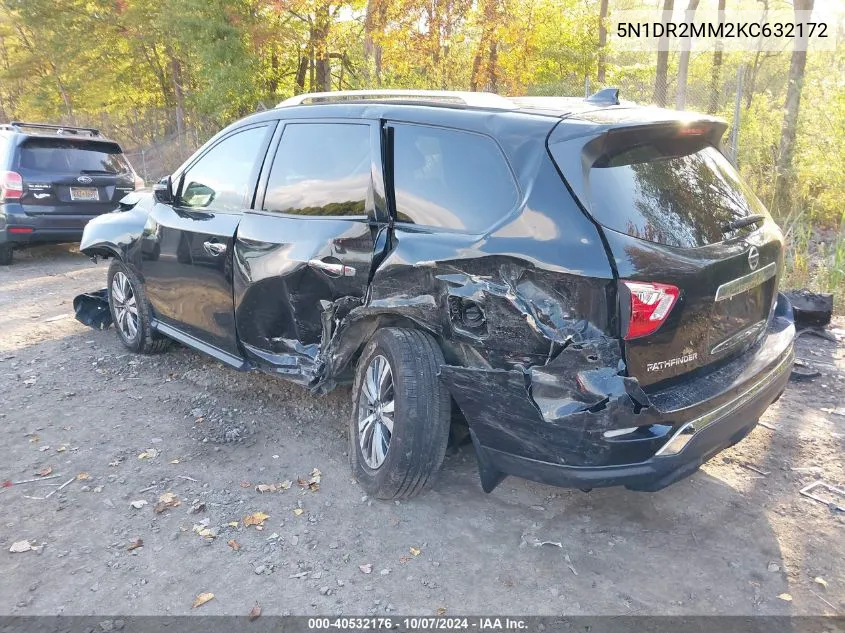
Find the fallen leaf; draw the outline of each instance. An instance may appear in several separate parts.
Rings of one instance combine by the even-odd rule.
[[[205,592],[199,594],[195,599],[192,604],[192,608],[197,608],[203,605],[213,599],[214,599],[214,594],[210,592]]]
[[[108,463],[109,466],[114,467],[119,466],[122,462],[122,460],[118,459]]]
[[[230,527],[236,528],[239,526],[239,522],[237,521],[232,521],[227,523],[227,525]]]
[[[304,512],[305,511],[301,508],[295,508],[293,512],[295,516],[299,516],[303,514]]]
[[[180,462],[180,460],[178,459],[174,459],[167,462],[170,464],[179,464]]]
[[[159,498],[159,502],[155,505],[154,510],[155,513],[162,513],[167,509],[181,505],[181,501],[173,492],[164,492]]]
[[[271,492],[276,492],[277,488],[275,484],[260,484],[255,486],[255,490],[260,493]]]
[[[33,548],[29,540],[22,540],[13,543],[10,548],[9,551],[13,553],[21,553],[33,550]]]
[[[153,448],[149,448],[143,452],[138,455],[138,459],[155,459],[158,455],[158,450]]]
[[[359,569],[362,573],[367,574],[371,574],[373,569],[373,567],[372,563],[369,563],[365,564],[359,565]]]
[[[66,452],[67,448],[66,446],[61,446],[56,449],[57,454],[58,453]]]
[[[252,486],[251,482],[244,480],[240,482],[240,487],[243,488],[249,488]]]
[[[90,477],[89,473],[85,472],[81,472],[77,475],[76,479],[79,480],[88,480],[91,478]]]
[[[402,555],[404,556],[400,556],[399,561],[401,563],[406,563],[413,559],[411,558],[413,557]]]
[[[819,576],[818,576],[814,578],[814,582],[819,585],[825,588],[826,589],[828,585],[828,582],[823,578]]]
[[[435,612],[437,616],[441,616],[445,615],[447,611],[446,608],[440,607]]]
[[[262,512],[255,512],[254,514],[248,515],[243,518],[243,522],[245,527],[253,526],[261,526],[270,516]]]
[[[36,474],[43,477],[46,476],[50,475],[52,472],[52,467],[50,466],[45,466],[40,469]]]
[[[239,551],[241,549],[241,545],[235,540],[233,539],[229,539],[231,540],[227,541],[227,545],[230,547],[235,551]]]
[[[411,554],[415,557],[419,556],[421,554],[421,550],[417,548],[413,547],[410,547],[409,550]]]
[[[141,538],[136,538],[132,541],[131,541],[127,548],[127,551],[131,551],[138,548],[143,547],[143,542]]]
[[[783,593],[779,595],[778,594],[778,598],[784,601],[790,602],[793,600],[792,596],[788,593]]]
[[[257,619],[261,614],[261,605],[257,604],[253,606],[248,615],[248,620],[253,621]]]
[[[193,527],[193,531],[202,537],[209,538],[214,538],[214,535],[210,528],[196,523]]]
[[[36,443],[40,441],[40,437],[36,435],[31,437],[30,436],[29,442],[32,443]]]
[[[144,506],[148,504],[148,503],[145,499],[142,499],[131,502],[131,506],[136,509],[140,509]]]
[[[292,486],[292,481],[288,480],[285,480],[279,484],[279,487],[283,490],[287,490],[291,488]]]

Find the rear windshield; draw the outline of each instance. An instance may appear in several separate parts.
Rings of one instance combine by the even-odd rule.
[[[728,160],[713,145],[703,145],[700,141],[680,140],[676,138],[641,144],[599,159],[589,171],[588,188],[591,213],[598,222],[606,227],[642,239],[672,246],[691,248],[719,242],[728,237],[725,226],[731,221],[753,214],[766,214],[764,207],[744,183]],[[753,225],[730,234],[751,232],[757,227]]]
[[[63,139],[33,138],[24,141],[20,148],[19,165],[21,169],[41,172],[78,173],[98,173],[121,174],[130,172],[130,168],[118,144],[93,141],[79,141]]]

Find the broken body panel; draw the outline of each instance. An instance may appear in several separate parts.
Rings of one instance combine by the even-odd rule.
[[[446,361],[439,374],[467,420],[479,460],[483,489],[490,491],[508,473],[561,485],[584,487],[621,484],[643,489],[661,487],[688,473],[717,451],[739,440],[784,388],[794,332],[785,299],[770,313],[763,332],[735,353],[673,385],[670,371],[658,380],[642,379],[635,346],[623,342],[618,279],[648,277],[656,265],[672,267],[672,254],[656,244],[645,257],[635,255],[643,245],[605,229],[588,214],[547,150],[549,139],[593,138],[626,121],[624,107],[611,120],[565,119],[514,112],[488,112],[372,104],[307,106],[256,115],[235,127],[273,121],[270,157],[287,121],[354,118],[371,125],[372,171],[363,218],[306,218],[261,212],[269,159],[257,161],[254,196],[241,215],[227,217],[218,239],[227,246],[223,256],[204,263],[201,250],[167,245],[167,226],[189,221],[151,195],[128,197],[121,211],[89,223],[80,248],[88,254],[119,257],[154,285],[149,294],[158,330],[241,369],[256,367],[323,392],[346,380],[362,348],[379,327],[420,327],[438,339]],[[396,222],[396,202],[391,194],[390,135],[384,131],[391,120],[436,126],[448,125],[494,138],[511,165],[520,196],[512,211],[481,235]],[[686,427],[697,433],[680,455],[654,456]],[[766,261],[778,259],[775,229],[769,221],[757,232],[773,252],[760,249]],[[731,412],[732,424],[690,424],[720,409]],[[200,239],[208,242],[210,219],[205,217]],[[340,266],[332,275],[319,262]],[[700,265],[689,256],[688,267]]]

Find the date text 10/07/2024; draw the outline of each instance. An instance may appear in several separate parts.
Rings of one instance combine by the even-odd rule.
[[[525,620],[517,618],[499,617],[423,617],[391,618],[369,617],[350,617],[320,618],[308,618],[308,630],[389,630],[397,628],[409,631],[474,630],[485,631],[512,631],[527,630],[527,624]]]

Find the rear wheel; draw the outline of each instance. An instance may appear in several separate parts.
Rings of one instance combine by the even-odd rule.
[[[387,328],[378,331],[368,344],[358,364],[353,391],[354,405],[350,426],[350,458],[354,475],[369,495],[382,499],[409,498],[431,486],[444,458],[449,435],[450,413],[450,397],[436,375],[444,361],[442,353],[434,339],[422,331],[393,328]]]
[[[13,261],[13,248],[11,244],[2,244],[0,247],[0,265],[5,265],[3,266],[11,265]]]
[[[151,312],[143,290],[143,285],[132,270],[121,261],[115,259],[110,266],[108,274],[109,305],[113,322],[118,335],[125,346],[134,352],[143,353],[155,353],[163,351],[169,346],[169,340],[153,332],[151,325]]]

